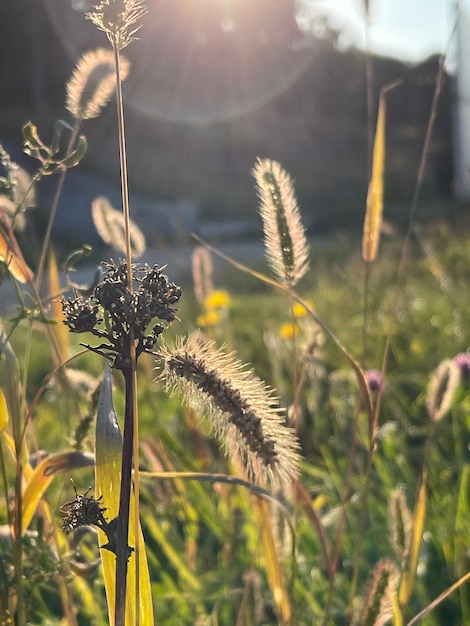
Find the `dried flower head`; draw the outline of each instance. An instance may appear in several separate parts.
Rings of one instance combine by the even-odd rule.
[[[440,363],[438,367],[431,376],[426,401],[426,405],[430,418],[435,422],[440,421],[445,414],[449,411],[453,403],[455,395],[461,381],[461,371],[459,366],[454,360],[446,359]]]
[[[307,271],[309,250],[295,195],[292,181],[288,173],[276,161],[267,160],[259,160],[253,171],[257,186],[260,202],[260,213],[263,221],[266,252],[268,262],[276,274],[283,283],[294,286]]]
[[[108,102],[114,93],[116,84],[114,58],[112,51],[100,48],[86,53],[80,58],[72,75],[66,86],[66,109],[77,119],[88,119],[96,117],[100,114],[101,110]],[[120,79],[126,80],[129,70],[129,62],[121,56],[120,62],[121,70]]]
[[[123,213],[113,208],[107,198],[101,196],[94,199],[92,203],[92,218],[97,231],[105,243],[109,244],[116,250],[125,254],[126,250],[125,223]],[[132,255],[133,259],[142,256],[146,248],[145,238],[142,232],[132,220],[129,221],[129,229]]]
[[[104,513],[107,509],[102,506],[101,498],[97,499],[88,495],[89,489],[83,494],[78,494],[74,486],[75,492],[75,499],[63,505],[61,509],[64,514],[63,530],[67,533],[72,532],[83,526],[94,525],[101,526],[104,519]]]
[[[85,300],[76,289],[74,298],[62,301],[62,307],[65,317],[65,324],[75,333],[89,332],[103,341],[98,347],[86,346],[111,360],[115,368],[122,369],[128,366],[127,360],[131,338],[134,338],[137,358],[143,352],[152,352],[160,334],[165,331],[166,325],[161,323],[151,324],[155,317],[168,324],[177,319],[173,305],[178,302],[181,295],[181,288],[169,281],[162,268],[145,266],[133,266],[133,277],[136,288],[131,291],[128,284],[127,262],[121,261],[117,266],[112,262],[104,264],[107,271],[95,288],[91,297]]]
[[[97,499],[93,496],[88,495],[89,489],[83,494],[79,494],[74,486],[75,494],[75,499],[64,504],[61,509],[64,514],[63,529],[67,534],[78,530],[86,526],[95,526],[103,531],[106,535],[108,543],[101,547],[110,551],[116,554],[117,550],[117,518],[114,518],[108,522],[104,515],[106,507],[102,506],[102,495]],[[129,559],[133,551],[132,547],[128,546],[128,557]]]
[[[383,559],[378,562],[373,571],[369,591],[366,598],[363,611],[357,624],[361,626],[384,626],[393,616],[393,597],[396,592],[399,580],[399,572],[395,564],[390,559]]]
[[[117,50],[121,50],[131,43],[135,38],[135,33],[141,28],[135,24],[145,15],[146,11],[143,5],[143,0],[102,0],[93,7],[95,11],[87,13],[87,18],[91,20],[99,30],[105,32],[113,48]]]
[[[164,361],[163,376],[166,380],[168,389],[182,392],[188,405],[207,415],[215,432],[230,456],[237,455],[246,469],[250,479],[260,484],[269,479],[275,484],[288,484],[298,473],[298,445],[292,430],[285,425],[276,399],[262,381],[240,363],[233,354],[227,354],[216,348],[213,342],[207,342],[200,333],[193,333],[186,342],[182,342],[171,348],[164,348],[160,353]]]

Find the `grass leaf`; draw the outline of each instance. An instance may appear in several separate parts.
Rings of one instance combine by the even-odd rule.
[[[95,490],[97,498],[102,497],[103,503],[107,510],[106,514],[109,522],[118,515],[121,472],[122,440],[121,432],[113,404],[111,375],[110,368],[106,365],[98,406],[96,429],[95,460]],[[133,626],[136,622],[136,614],[139,610],[140,624],[147,626],[153,626],[152,594],[144,541],[140,530],[138,539],[140,552],[139,565],[140,598],[136,598],[133,592],[135,588],[135,550],[130,558],[128,574],[128,595],[126,605],[126,625]],[[108,541],[106,536],[100,529],[99,537],[109,616],[112,621],[115,611],[115,572],[116,558],[114,554],[101,546],[105,545]],[[132,537],[134,526],[134,509],[133,494],[131,494],[130,513],[130,534]],[[134,539],[130,538],[131,547],[135,547]]]
[[[367,195],[366,206],[366,214],[364,223],[362,249],[363,259],[367,262],[371,262],[375,260],[377,254],[380,237],[381,223],[382,225],[384,175],[385,153],[385,133],[386,105],[385,96],[382,94],[379,101],[379,106],[373,152],[372,172]]]

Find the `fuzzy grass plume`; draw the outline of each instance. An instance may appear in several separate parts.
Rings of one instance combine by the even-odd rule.
[[[452,359],[445,359],[440,363],[438,367],[431,376],[427,394],[426,403],[427,410],[430,417],[434,422],[439,422],[450,409],[452,407],[456,393],[461,381],[461,374],[459,366]]]
[[[92,201],[92,216],[95,227],[104,242],[110,245],[116,250],[125,253],[126,251],[126,238],[124,217],[121,211],[114,209],[105,197],[100,196]],[[143,255],[146,249],[145,237],[141,231],[132,220],[129,222],[130,234],[130,241],[133,258],[137,258]]]
[[[397,488],[391,492],[389,500],[389,519],[391,543],[397,558],[402,561],[408,558],[410,552],[413,534],[412,521],[412,516],[407,504],[405,494],[402,489]]]
[[[292,180],[288,173],[276,162],[268,159],[259,160],[252,172],[255,178],[260,202],[259,210],[263,221],[266,252],[268,263],[284,285],[294,286],[308,270],[309,257],[309,250],[296,199]]]
[[[393,616],[393,598],[396,593],[399,580],[399,572],[395,564],[390,559],[383,559],[378,562],[373,571],[372,578],[363,611],[358,622],[356,622],[356,626],[383,626],[389,622]]]
[[[288,484],[298,473],[298,446],[293,431],[285,425],[276,399],[264,383],[231,354],[226,354],[211,342],[207,342],[201,333],[193,333],[186,342],[181,342],[170,348],[163,348],[160,353],[164,361],[164,377],[168,389],[182,392],[187,404],[207,416],[214,431],[223,444],[229,456],[239,458],[245,468],[250,479],[258,484],[264,484],[268,478],[275,485]]]
[[[112,51],[100,48],[84,54],[77,63],[75,70],[66,87],[66,109],[77,119],[88,119],[96,117],[100,114],[101,110],[108,102],[114,93],[116,86],[114,56]],[[121,56],[120,61],[120,80],[125,80],[129,72],[129,62]]]
[[[213,265],[210,252],[203,246],[199,246],[195,248],[192,257],[192,269],[194,288],[196,299],[200,305],[204,305],[207,299],[214,289],[213,280]]]

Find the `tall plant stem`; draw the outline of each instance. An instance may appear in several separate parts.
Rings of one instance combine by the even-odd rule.
[[[130,232],[130,212],[128,183],[127,160],[124,120],[124,114],[122,88],[119,50],[116,42],[113,46],[116,76],[116,90],[117,108],[118,126],[119,148],[122,198],[125,232],[126,257],[128,268],[128,286],[131,293],[133,289],[132,278],[132,258]]]
[[[116,603],[115,626],[124,626],[125,620],[125,607],[127,588],[127,581],[128,545],[131,481],[133,458],[138,459],[138,423],[135,337],[131,330],[129,340],[129,351],[130,367],[122,372],[125,379],[125,416],[123,432],[123,447],[121,481],[120,502],[117,531],[117,538],[118,548],[116,556]],[[116,78],[116,92],[122,199],[124,220],[128,286],[130,292],[133,293],[132,257],[130,231],[130,214],[124,116],[119,47],[116,39],[113,44]],[[139,514],[139,489],[138,462],[135,473],[135,524],[134,528],[135,560],[135,574],[136,587],[134,591],[138,606],[139,592],[139,563],[138,540]],[[136,611],[135,624],[139,626],[139,611]]]

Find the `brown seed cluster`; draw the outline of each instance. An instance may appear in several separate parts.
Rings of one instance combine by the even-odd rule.
[[[152,352],[160,334],[177,318],[173,305],[179,301],[181,294],[181,288],[170,281],[159,266],[132,266],[132,274],[135,287],[132,291],[128,283],[127,262],[121,261],[117,266],[112,262],[104,264],[107,270],[103,279],[95,288],[92,296],[85,300],[77,290],[74,294],[74,298],[62,299],[62,306],[66,324],[72,332],[80,333],[89,332],[104,341],[98,346],[89,348],[110,360],[115,368],[124,369],[128,363],[131,341],[135,342],[137,359],[142,352]],[[152,323],[156,318],[165,323]]]

